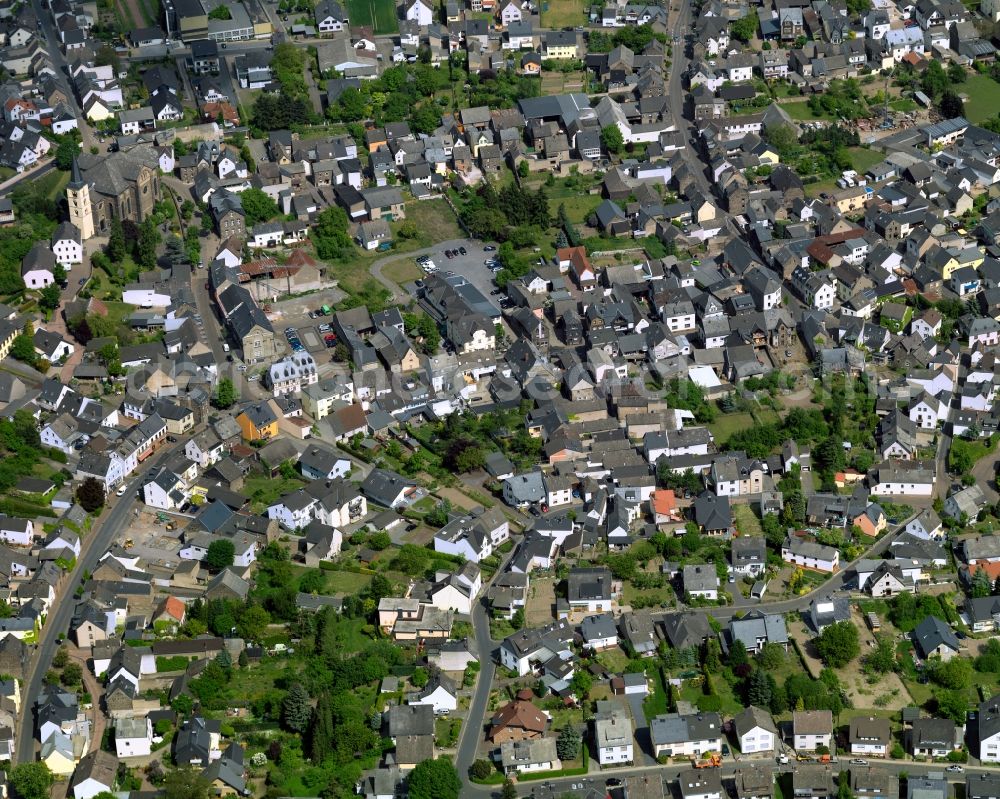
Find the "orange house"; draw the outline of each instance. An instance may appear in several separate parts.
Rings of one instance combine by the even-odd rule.
[[[278,434],[278,416],[268,402],[255,403],[246,407],[236,418],[236,422],[240,426],[242,438],[249,441],[268,439]]]

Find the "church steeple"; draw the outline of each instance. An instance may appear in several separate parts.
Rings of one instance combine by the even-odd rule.
[[[72,161],[71,181],[67,185],[66,194],[69,213],[69,221],[79,229],[83,240],[87,240],[95,235],[95,227],[92,204],[88,185],[84,179],[76,157]]]
[[[84,184],[76,155],[72,158],[71,179],[67,187],[73,189],[77,189],[82,188]]]

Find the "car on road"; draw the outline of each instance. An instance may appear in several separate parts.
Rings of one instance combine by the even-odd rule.
[[[122,484],[116,491],[116,496],[121,497],[127,493],[128,489],[128,484]]]
[[[492,245],[488,245],[483,248],[485,253],[486,252],[493,252],[497,250],[496,246]]]
[[[850,761],[851,765],[864,766],[868,766],[868,761],[864,759],[859,758],[855,758]]]
[[[490,292],[490,296],[495,296],[503,293],[503,289],[498,288]]]
[[[963,767],[957,764],[949,766],[946,770],[953,773],[963,773]]]

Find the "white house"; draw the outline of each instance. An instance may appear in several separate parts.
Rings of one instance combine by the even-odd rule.
[[[148,506],[163,510],[173,510],[184,504],[187,498],[184,492],[184,481],[177,475],[165,467],[158,469],[151,479],[147,481],[143,487],[144,501]]]
[[[796,751],[814,751],[820,746],[830,747],[833,733],[833,720],[831,710],[816,710],[814,711],[794,711],[792,727],[794,747]]]
[[[21,275],[26,287],[30,289],[41,289],[55,283],[54,272],[56,265],[56,257],[48,245],[41,243],[36,243],[22,260]]]
[[[408,699],[408,705],[428,705],[432,707],[436,715],[444,715],[457,710],[457,689],[453,682],[447,677],[443,675],[439,675],[433,679],[418,693]]]
[[[25,546],[29,546],[32,542],[34,534],[34,526],[31,520],[12,517],[0,518],[0,540],[10,544]]]
[[[459,613],[468,614],[472,612],[473,605],[482,587],[481,572],[475,563],[467,562],[459,572],[453,574],[439,573],[439,580],[429,589],[428,597],[432,605],[441,610],[452,610]]]
[[[751,705],[733,719],[733,726],[740,744],[740,751],[744,755],[775,752],[778,735],[777,728],[769,712]]]
[[[490,556],[495,548],[509,539],[509,521],[501,513],[488,511],[477,517],[467,516],[452,520],[437,532],[434,537],[434,547],[435,551],[464,557],[475,564]]]
[[[979,757],[981,762],[988,763],[1000,763],[1000,695],[995,695],[980,704],[978,718],[978,736],[980,747]]]
[[[634,740],[632,726],[629,715],[616,708],[605,716],[600,716],[594,720],[594,738],[598,753],[598,760],[601,766],[629,763],[634,761]]]
[[[204,470],[218,462],[222,458],[224,451],[224,445],[210,428],[209,429],[189,439],[185,444],[185,456]]]
[[[301,489],[281,498],[267,508],[268,518],[276,520],[285,528],[289,530],[301,529],[308,525],[313,517],[312,511],[318,500]]]
[[[909,521],[906,526],[906,532],[915,537],[925,540],[941,540],[943,537],[943,524],[937,513],[932,509],[929,508],[922,511],[914,518]]]
[[[849,726],[849,741],[852,754],[881,757],[885,757],[892,740],[890,723],[888,719],[882,718],[858,716],[851,719]]]
[[[714,769],[701,770],[693,769],[684,770],[679,776],[680,794],[684,799],[722,799],[723,793],[723,786],[720,778]]]
[[[684,714],[670,713],[657,716],[651,720],[649,727],[653,746],[654,756],[691,757],[700,756],[707,752],[719,752],[721,748],[722,722],[718,713],[712,712],[699,713],[693,714]]]
[[[147,717],[125,717],[116,719],[115,726],[115,737],[116,753],[119,758],[149,756],[151,751],[153,732],[151,720]]]
[[[79,760],[70,783],[73,799],[90,799],[102,793],[109,792],[115,787],[115,778],[117,763],[112,755],[100,749],[83,756]],[[52,763],[60,763],[68,754],[70,763],[65,764],[68,768],[75,757],[75,750],[70,738],[70,729],[58,733],[60,739],[64,738],[70,742],[68,750],[62,751],[63,741],[56,747],[58,753],[52,752],[52,742],[47,741],[43,742],[42,757],[43,761],[50,762],[45,753],[50,754]],[[56,768],[57,774],[60,768]]]
[[[51,242],[52,250],[58,263],[62,264],[66,269],[70,269],[72,265],[83,263],[84,254],[81,234],[78,228],[70,222],[64,222],[57,228],[52,237]]]
[[[788,536],[783,544],[782,549],[782,559],[786,562],[818,571],[831,573],[839,569],[839,552],[836,548],[824,545],[795,536]]]
[[[547,737],[538,739],[503,742],[500,747],[499,757],[502,770],[507,774],[528,773],[546,771],[559,770],[562,765],[556,750],[556,742],[554,737]]]
[[[422,27],[431,25],[434,20],[434,8],[425,0],[413,0],[406,6],[405,19],[413,22]]]

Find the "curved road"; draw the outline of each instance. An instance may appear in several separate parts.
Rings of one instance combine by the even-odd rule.
[[[25,670],[27,678],[22,690],[23,701],[22,712],[18,715],[16,735],[16,759],[18,763],[32,762],[35,756],[33,701],[39,696],[42,681],[57,648],[57,635],[67,633],[76,603],[74,594],[82,582],[83,573],[92,571],[100,558],[124,529],[130,518],[138,487],[147,473],[174,452],[178,445],[166,445],[156,457],[148,459],[127,482],[130,490],[120,498],[111,498],[112,506],[105,516],[97,521],[87,536],[83,537],[80,555],[41,631],[35,651]]]
[[[370,274],[386,288],[392,292],[396,302],[406,302],[411,298],[399,285],[383,274],[383,268],[389,264],[401,260],[412,260],[420,256],[440,254],[441,250],[452,249],[468,245],[471,239],[467,238],[443,241],[432,246],[403,253],[393,254],[377,260],[370,265]]]
[[[489,695],[496,669],[496,651],[500,642],[492,640],[485,605],[481,600],[474,608],[472,618],[475,635],[474,643],[481,667],[467,717],[463,725],[455,764],[463,783],[463,796],[488,797],[499,791],[498,787],[475,784],[469,780],[469,768],[474,761],[485,721]],[[848,571],[860,560],[881,554],[904,529],[913,516],[906,519],[892,531],[885,534],[860,556],[811,591],[799,597],[755,604],[751,608],[778,614],[804,610],[815,598],[845,591]],[[720,620],[726,620],[752,609],[745,606],[727,606],[721,607],[693,609],[689,612],[705,612]],[[608,775],[634,773],[665,768],[659,765],[644,767],[609,768],[593,772],[588,776],[602,780]],[[553,785],[567,785],[581,781],[581,777],[552,780]],[[891,764],[896,770],[912,768],[913,763]],[[655,622],[677,610],[651,615]],[[521,793],[528,794],[534,782],[525,783]],[[497,571],[495,576],[501,574],[506,566],[506,561]],[[483,596],[488,586],[484,586]]]

